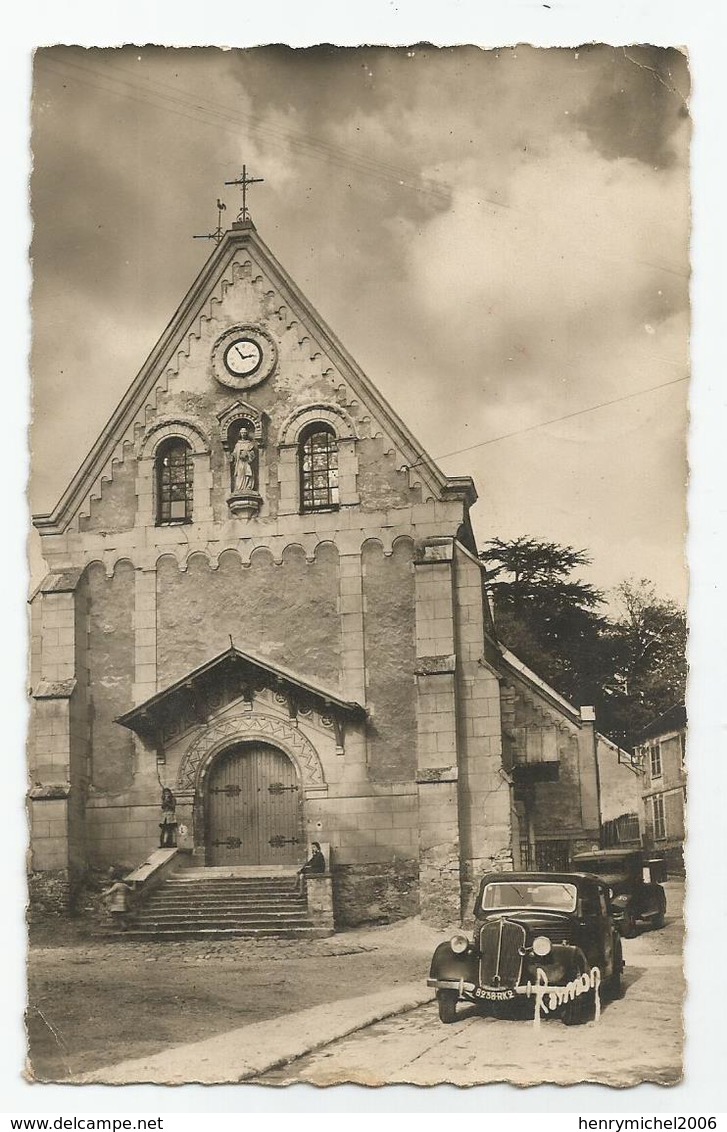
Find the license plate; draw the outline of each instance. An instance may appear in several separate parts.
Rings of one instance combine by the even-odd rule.
[[[515,998],[515,993],[512,989],[492,990],[478,987],[475,991],[475,997],[491,1001],[508,1001]]]

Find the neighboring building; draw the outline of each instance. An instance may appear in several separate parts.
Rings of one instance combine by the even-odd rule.
[[[685,758],[687,717],[685,705],[676,705],[655,720],[639,734],[636,750],[643,766],[642,818],[644,831],[644,842],[647,847],[664,853],[671,871],[684,873],[683,849],[685,836],[686,784]]]
[[[507,649],[502,646],[500,663],[504,766],[514,781],[513,839],[515,868],[546,870],[567,870],[573,855],[602,843],[604,828],[636,810],[641,787],[640,774],[631,757],[595,730],[595,714],[590,706],[578,710],[543,681]]]
[[[182,838],[200,864],[289,865],[303,861],[311,839],[331,844],[336,918],[342,925],[420,913],[437,923],[459,918],[475,879],[490,867],[508,868],[553,839],[576,849],[597,840],[605,797],[629,790],[636,778],[584,717],[497,643],[468,513],[477,496],[469,477],[446,477],[423,451],[276,261],[248,220],[226,232],[54,511],[34,517],[49,571],[31,601],[31,901],[41,909],[67,908],[89,865],[138,865],[158,842],[160,786],[174,789]]]

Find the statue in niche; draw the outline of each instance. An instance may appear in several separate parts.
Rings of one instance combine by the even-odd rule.
[[[231,453],[232,481],[232,494],[237,495],[244,495],[254,492],[256,488],[255,479],[255,467],[257,451],[257,447],[252,430],[244,423]]]

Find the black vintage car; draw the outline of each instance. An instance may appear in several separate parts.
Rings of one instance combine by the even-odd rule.
[[[435,988],[441,1022],[455,1022],[458,1002],[470,1002],[485,1010],[532,1003],[536,1023],[541,1016],[558,1015],[567,1025],[589,1021],[600,1009],[601,997],[618,997],[624,965],[620,938],[609,910],[609,888],[599,877],[573,873],[492,873],[483,878],[474,907],[475,923],[472,938],[460,931],[434,951],[427,984]]]
[[[641,850],[626,850],[615,848],[577,854],[572,860],[572,867],[597,875],[611,890],[611,909],[616,926],[623,937],[630,938],[637,934],[637,921],[647,922],[657,929],[665,925],[666,897],[664,889],[658,880],[666,879],[666,865],[661,859],[648,859]]]

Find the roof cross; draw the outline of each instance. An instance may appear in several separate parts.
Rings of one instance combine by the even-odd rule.
[[[191,238],[198,239],[204,239],[213,240],[217,246],[221,243],[224,233],[221,222],[222,216],[222,212],[226,209],[226,205],[218,198],[217,203],[218,216],[216,229],[211,233],[200,235],[195,235]]]
[[[262,183],[264,179],[260,178],[248,177],[245,164],[243,164],[242,173],[239,178],[234,180],[225,182],[225,185],[238,186],[242,187],[242,206],[237,219],[238,222],[244,222],[250,220],[250,216],[247,206],[247,187],[252,184],[257,183]]]

